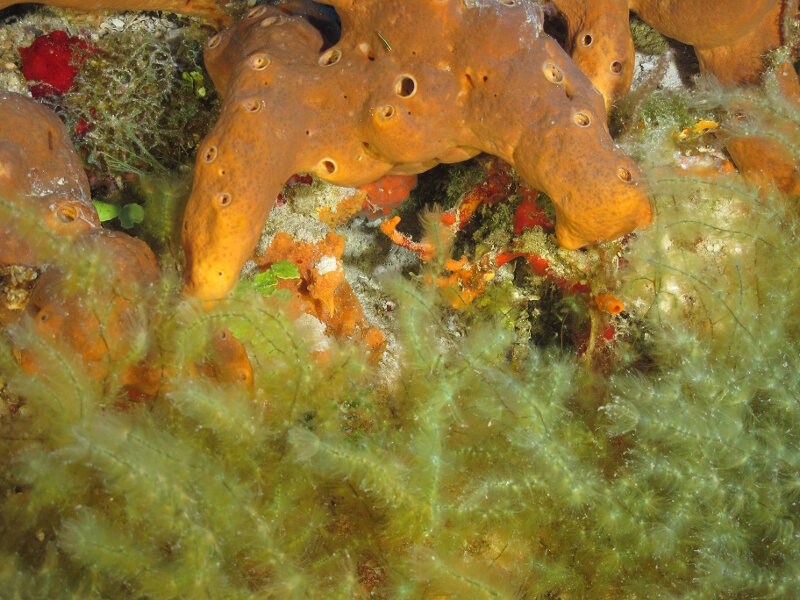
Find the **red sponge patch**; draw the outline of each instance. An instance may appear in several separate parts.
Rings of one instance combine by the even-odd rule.
[[[37,82],[29,88],[33,96],[39,98],[54,94],[61,94],[69,90],[72,85],[79,66],[91,48],[87,42],[77,37],[68,36],[66,32],[57,30],[48,34],[40,36],[28,47],[19,49],[22,60],[22,73],[28,81]]]

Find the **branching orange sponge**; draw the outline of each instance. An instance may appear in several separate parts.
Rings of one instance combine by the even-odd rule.
[[[785,20],[797,11],[797,0],[642,0],[550,0],[568,22],[567,48],[578,65],[605,97],[607,105],[627,93],[633,76],[634,48],[629,25],[629,11],[636,13],[641,19],[668,37],[693,46],[699,60],[701,70],[714,76],[724,84],[732,85],[757,83],[765,67],[765,54],[784,44],[783,27]]]
[[[306,18],[263,5],[253,8],[242,21],[208,40],[205,64],[224,101],[221,117],[200,148],[192,191],[183,222],[183,242],[187,260],[185,287],[187,293],[209,299],[224,297],[234,284],[242,265],[250,256],[282,184],[295,172],[311,172],[335,184],[358,187],[389,173],[414,175],[442,162],[457,162],[487,151],[511,163],[528,184],[549,194],[556,208],[558,242],[571,249],[622,235],[651,221],[651,208],[642,177],[635,163],[616,146],[606,129],[603,99],[555,41],[543,33],[539,4],[493,0],[449,1],[414,0],[383,2],[372,0],[330,0],[341,21],[342,37],[328,48],[319,31]]]

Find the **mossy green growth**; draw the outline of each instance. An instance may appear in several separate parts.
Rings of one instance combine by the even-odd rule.
[[[136,235],[146,241],[156,254],[163,269],[168,265],[181,265],[183,261],[180,230],[184,207],[190,193],[191,185],[191,172],[182,170],[165,175],[147,175],[139,177],[134,185],[125,190],[144,208],[143,221],[133,230]]]
[[[480,160],[471,160],[453,164],[448,167],[448,172],[447,183],[444,189],[445,196],[447,200],[442,203],[442,208],[446,210],[454,206],[460,201],[464,194],[474,188],[486,175],[486,168]]]
[[[418,212],[427,207],[437,206],[443,210],[447,210],[457,205],[461,201],[463,195],[480,182],[486,175],[486,170],[479,160],[471,160],[458,163],[440,165],[429,171],[419,175],[418,184],[411,192],[408,200],[401,205],[397,211],[405,220],[405,215]]]
[[[716,104],[699,101],[686,94],[668,90],[648,90],[634,92],[615,106],[611,119],[611,127],[627,147],[628,151],[638,160],[643,158],[647,153],[655,150],[663,154],[663,159],[667,160],[677,151],[686,156],[713,151],[720,155],[724,143],[715,130],[695,131],[695,126],[702,121],[722,123],[727,114],[726,108]],[[655,136],[659,139],[658,145],[651,142]]]
[[[458,332],[425,283],[397,280],[387,285],[398,306],[396,367],[387,372],[368,363],[359,349],[333,342],[323,358],[275,299],[252,293],[226,299],[207,311],[173,293],[159,308],[164,317],[142,336],[160,341],[167,370],[163,392],[146,403],[120,405],[119,388],[89,379],[70,352],[37,336],[30,318],[4,330],[0,347],[0,379],[9,395],[22,401],[0,417],[0,591],[12,598],[432,598],[792,598],[800,585],[800,423],[800,288],[792,286],[800,253],[800,224],[795,205],[729,178],[705,181],[653,161],[645,163],[656,198],[656,222],[624,250],[628,268],[618,291],[639,330],[638,348],[620,348],[603,373],[551,342],[509,362],[516,340],[508,329],[488,321]],[[254,366],[253,389],[219,385],[177,365],[203,352],[208,331],[223,326],[236,331]],[[18,368],[11,346],[31,351],[43,366],[35,378]],[[652,139],[653,156],[661,161],[663,140]],[[64,252],[61,264],[86,258]],[[82,293],[105,280],[95,277]]]
[[[97,42],[96,49],[87,53],[71,90],[58,99],[57,109],[65,120],[90,168],[100,175],[165,173],[189,161],[219,110],[218,99],[202,66],[202,43],[208,31],[194,26],[185,26],[172,32],[150,33],[141,30],[110,33]]]
[[[37,379],[19,372],[6,344],[0,355],[10,391],[26,399],[21,415],[3,420],[1,588],[23,597],[251,597],[255,594],[301,597],[312,590],[324,597],[421,597],[433,590],[456,597],[646,597],[789,594],[800,576],[800,545],[790,532],[800,525],[797,512],[800,410],[793,396],[800,383],[796,317],[800,298],[782,284],[782,270],[794,268],[794,238],[773,237],[758,281],[766,306],[740,317],[754,336],[740,353],[679,321],[647,318],[651,346],[646,371],[624,362],[605,380],[564,353],[533,348],[516,372],[506,363],[514,338],[488,324],[455,338],[429,294],[407,283],[397,283],[393,292],[401,309],[399,336],[405,353],[395,386],[384,385],[351,348],[332,348],[325,363],[315,360],[287,318],[255,298],[230,300],[205,317],[184,303],[173,314],[176,346],[195,347],[199,324],[210,319],[236,328],[258,368],[254,392],[222,387],[185,375],[171,378],[168,392],[148,405],[114,409],[102,390],[56,349]],[[11,343],[26,344],[26,327],[7,332]]]
[[[513,234],[513,227],[515,211],[518,204],[515,198],[510,198],[506,201],[490,205],[482,205],[473,217],[474,224],[468,230],[472,232],[471,243],[476,245],[478,254],[486,249],[506,247],[511,241]]]
[[[673,127],[679,131],[692,125],[701,118],[700,114],[689,106],[685,97],[678,93],[667,91],[658,91],[648,97],[643,103],[637,116],[637,126],[646,132],[661,127]]]
[[[652,27],[645,23],[639,18],[632,16],[630,20],[630,27],[635,50],[640,53],[650,55],[659,55],[668,50],[669,46],[667,39]]]
[[[770,52],[766,57],[768,64],[772,67],[776,67],[784,63],[789,62],[793,64],[795,69],[800,73],[800,56],[798,56],[798,49],[800,49],[800,19],[789,11],[785,11],[784,20],[782,24],[784,44],[778,48]]]

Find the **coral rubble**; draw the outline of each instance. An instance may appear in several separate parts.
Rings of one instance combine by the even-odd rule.
[[[456,162],[486,151],[511,162],[526,182],[550,195],[556,207],[556,234],[563,247],[574,248],[619,236],[647,223],[652,218],[644,184],[636,165],[614,144],[607,131],[602,99],[552,38],[542,33],[541,16],[533,3],[482,0],[470,3],[414,1],[386,5],[376,2],[332,2],[342,22],[341,40],[326,49],[319,31],[306,20],[263,5],[253,8],[240,23],[208,40],[205,64],[224,100],[221,117],[200,148],[193,190],[185,214],[183,239],[187,259],[186,290],[203,298],[220,298],[228,292],[256,244],[261,228],[282,184],[296,171],[310,171],[336,184],[360,186],[388,173],[419,173],[440,162]]]

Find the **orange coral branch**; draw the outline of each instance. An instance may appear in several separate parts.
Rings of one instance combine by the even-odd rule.
[[[409,250],[419,255],[423,261],[429,260],[434,254],[435,248],[432,244],[424,242],[419,243],[412,240],[404,234],[396,230],[396,228],[402,217],[396,216],[383,221],[380,225],[381,232],[388,236],[393,243]]]

